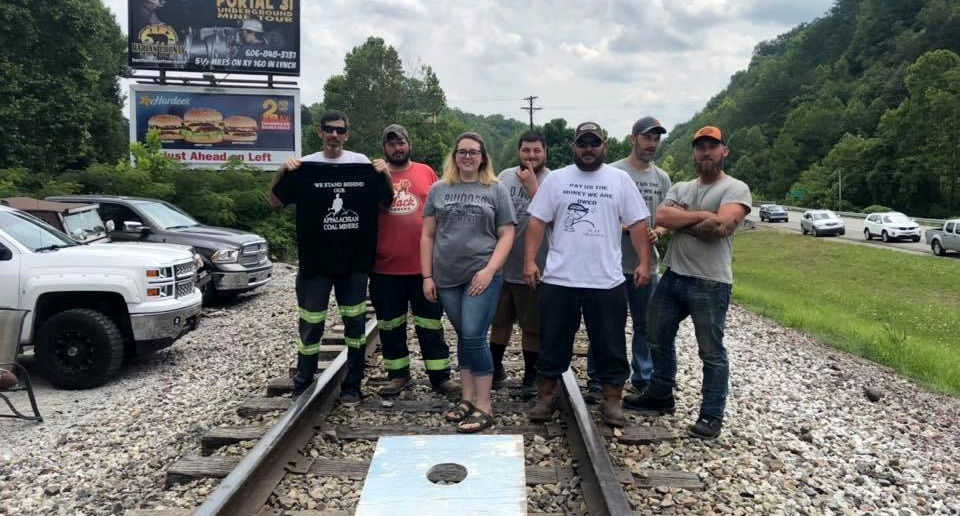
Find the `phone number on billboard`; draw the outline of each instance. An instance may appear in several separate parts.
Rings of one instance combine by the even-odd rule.
[[[265,50],[254,49],[245,49],[245,57],[269,58],[274,59],[296,59],[296,51]]]

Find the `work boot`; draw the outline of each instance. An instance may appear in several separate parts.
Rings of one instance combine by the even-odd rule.
[[[378,393],[382,397],[394,397],[399,395],[404,390],[412,386],[413,382],[411,376],[399,376],[391,379],[387,385],[379,389]]]
[[[502,387],[504,382],[508,379],[508,377],[504,369],[495,369],[493,373],[491,388],[493,390],[498,390]]]
[[[640,393],[628,395],[623,399],[623,406],[628,409],[636,411],[642,415],[651,416],[658,416],[666,414],[673,414],[675,411],[675,397],[671,394],[665,397],[656,397],[652,396],[649,389],[646,389]]]
[[[549,422],[553,416],[553,412],[557,409],[559,383],[558,379],[553,379],[538,375],[536,381],[538,393],[534,406],[528,411],[528,417],[531,422]]]
[[[600,410],[603,421],[609,426],[614,427],[620,427],[624,426],[626,422],[625,417],[621,403],[621,398],[623,389],[622,385],[603,384],[602,389],[602,393],[603,399],[600,406]]]
[[[462,387],[460,383],[452,379],[447,378],[441,382],[431,384],[433,391],[446,396],[459,395],[462,391]]]
[[[594,405],[599,404],[602,400],[602,391],[593,389],[588,389],[586,393],[583,394],[583,398],[585,403]]]

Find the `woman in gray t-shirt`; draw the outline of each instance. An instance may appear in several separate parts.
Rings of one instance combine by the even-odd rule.
[[[444,416],[449,421],[458,423],[457,431],[467,433],[479,432],[493,424],[491,393],[493,366],[487,335],[497,305],[502,279],[501,269],[512,245],[516,220],[508,192],[497,180],[484,143],[479,134],[468,132],[460,135],[453,151],[445,160],[442,180],[434,184],[429,193],[424,208],[424,221],[420,247],[424,295],[432,302],[439,300],[456,331],[458,339],[457,350],[463,388],[462,400]]]

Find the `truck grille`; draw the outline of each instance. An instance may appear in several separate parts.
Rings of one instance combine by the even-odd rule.
[[[190,295],[194,292],[194,288],[196,279],[196,270],[194,262],[192,261],[175,265],[175,276],[176,280],[175,287],[175,297],[178,298]]]
[[[242,247],[238,261],[239,264],[248,267],[252,267],[260,265],[267,261],[268,251],[268,246],[265,240],[258,242],[246,244]]]

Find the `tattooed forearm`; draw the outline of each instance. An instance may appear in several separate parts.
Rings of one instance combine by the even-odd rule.
[[[698,238],[703,239],[711,239],[727,237],[733,233],[737,225],[737,221],[722,221],[715,218],[711,218],[683,229],[682,231]]]

